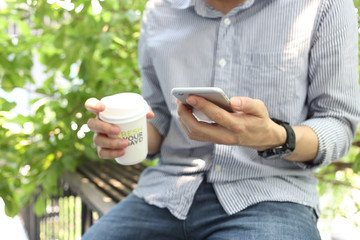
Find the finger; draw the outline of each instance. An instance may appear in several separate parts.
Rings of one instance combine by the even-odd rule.
[[[92,118],[88,120],[87,124],[89,128],[91,131],[105,134],[112,135],[116,135],[120,133],[120,128],[116,125],[104,122],[97,118]]]
[[[105,105],[98,100],[99,99],[93,98],[89,98],[85,103],[85,108],[90,111],[94,113],[94,114],[98,114],[103,111],[105,110]]]
[[[235,141],[234,138],[231,134],[231,132],[227,129],[218,124],[211,124],[203,122],[199,122],[197,121],[192,125],[190,125],[183,120],[185,119],[180,119],[180,123],[189,139],[198,141],[207,142],[211,142],[217,144],[233,145]]]
[[[231,123],[230,120],[231,113],[225,110],[204,98],[198,96],[192,95],[187,98],[187,100],[188,104],[200,111],[204,113],[207,116],[213,121],[219,124],[224,126],[228,126]]]
[[[192,109],[190,109],[179,101],[177,99],[177,105],[178,119],[181,125],[185,132],[188,136],[191,134],[191,129],[187,126],[191,125],[195,125],[198,122],[194,117],[192,113]]]
[[[250,115],[257,116],[262,118],[268,116],[268,112],[266,107],[264,103],[260,100],[258,99],[254,99],[246,97],[234,97],[230,99],[230,104],[232,109],[237,112],[243,112]]]
[[[126,151],[123,149],[118,150],[108,149],[98,147],[97,150],[98,155],[100,158],[107,159],[112,159],[123,156],[124,155]]]
[[[228,135],[228,131],[218,124],[211,124],[204,122],[198,122],[192,114],[192,110],[183,104],[178,103],[178,107],[179,121],[185,132],[188,137],[192,140],[208,142],[219,143],[223,140],[223,136],[225,139],[225,134]],[[219,134],[219,130],[220,132],[222,134]]]
[[[184,131],[189,138],[193,140],[199,140],[200,134],[194,134],[199,138],[195,139],[190,137],[191,136],[193,131],[191,129],[189,125],[194,124],[196,124],[195,121],[197,122],[197,121],[194,117],[191,112],[193,110],[190,110],[185,106],[182,103],[182,106],[179,106],[178,112],[179,116],[178,119]]]
[[[95,145],[102,148],[113,149],[115,150],[116,149],[118,150],[126,148],[128,146],[128,142],[126,139],[116,138],[111,138],[107,135],[103,134],[96,134],[98,133],[94,134],[93,140]]]
[[[155,114],[153,112],[151,107],[149,105],[149,111],[146,115],[147,119],[151,119],[154,118]]]
[[[208,141],[209,137],[205,136],[199,127],[192,127],[183,119],[185,118],[180,118],[179,120],[180,124],[182,127],[185,133],[188,137],[189,139],[199,141]]]

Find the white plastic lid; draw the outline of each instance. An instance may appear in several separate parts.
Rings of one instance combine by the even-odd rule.
[[[147,103],[140,94],[133,93],[129,93],[121,93],[105,97],[100,100],[105,106],[105,110],[99,114],[100,119],[107,122],[118,124],[134,121],[142,117],[148,113],[149,107]]]

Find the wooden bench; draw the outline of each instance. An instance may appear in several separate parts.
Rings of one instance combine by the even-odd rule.
[[[83,204],[81,213],[82,223],[82,234],[93,224],[92,211],[98,212],[99,218],[106,213],[129,194],[136,186],[140,174],[146,167],[144,164],[140,164],[128,166],[122,166],[111,160],[101,161],[93,161],[87,160],[84,164],[80,165],[75,172],[67,172],[63,179],[65,184],[81,198]]]

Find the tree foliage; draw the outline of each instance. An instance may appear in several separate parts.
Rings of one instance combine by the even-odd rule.
[[[27,89],[34,97],[31,101],[29,114],[13,114],[15,103],[0,97],[0,196],[5,201],[6,213],[10,216],[14,216],[36,196],[35,213],[40,214],[44,213],[45,199],[60,193],[57,185],[59,176],[66,170],[74,171],[77,165],[87,159],[98,159],[92,143],[92,135],[86,131],[86,122],[91,115],[82,107],[88,97],[101,97],[124,91],[138,92],[141,83],[137,62],[137,42],[139,35],[140,19],[146,0],[104,0],[100,2],[102,9],[100,14],[91,4],[98,1],[79,0],[68,6],[58,6],[68,1],[43,0],[31,1],[12,0],[6,2],[7,6],[0,8],[0,79],[1,89],[10,92],[17,88]],[[350,195],[353,189],[360,188],[358,175],[360,167],[360,134],[358,133],[349,154],[338,162],[319,170],[316,174],[319,180],[319,193],[335,196],[331,206],[330,214],[336,214],[344,195]],[[44,79],[39,83],[32,73],[34,59],[38,59],[43,67]],[[9,26],[18,26],[19,32],[15,37],[8,34]],[[360,0],[354,0],[356,6],[360,7]]]
[[[30,101],[30,114],[13,114],[12,110],[16,104],[0,97],[0,195],[4,200],[7,214],[14,217],[22,206],[27,206],[34,196],[38,196],[35,206],[36,213],[41,214],[44,210],[44,199],[59,192],[57,186],[58,178],[66,170],[74,171],[77,165],[86,159],[98,159],[92,143],[92,136],[86,130],[85,124],[91,115],[82,107],[88,97],[101,97],[124,91],[139,92],[140,80],[137,64],[137,42],[139,34],[141,13],[145,4],[145,0],[107,0],[100,3],[102,8],[101,13],[97,15],[98,8],[92,8],[95,1],[81,0],[77,1],[67,10],[57,4],[65,1],[26,1],[15,0],[6,2],[7,7],[0,9],[0,83],[3,90],[10,92],[17,88],[26,88],[35,98]],[[31,72],[34,59],[38,59],[43,67],[43,81],[39,82]],[[17,26],[20,33],[12,37],[8,31]]]

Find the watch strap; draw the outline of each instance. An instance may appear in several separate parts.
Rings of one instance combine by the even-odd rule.
[[[295,148],[296,138],[294,130],[292,128],[289,123],[278,119],[272,118],[270,119],[274,121],[274,122],[284,127],[286,131],[287,136],[286,139],[285,144],[279,147],[269,149],[262,151],[258,151],[258,155],[265,158],[270,158],[268,157],[275,156],[284,157],[291,154],[294,150]]]

